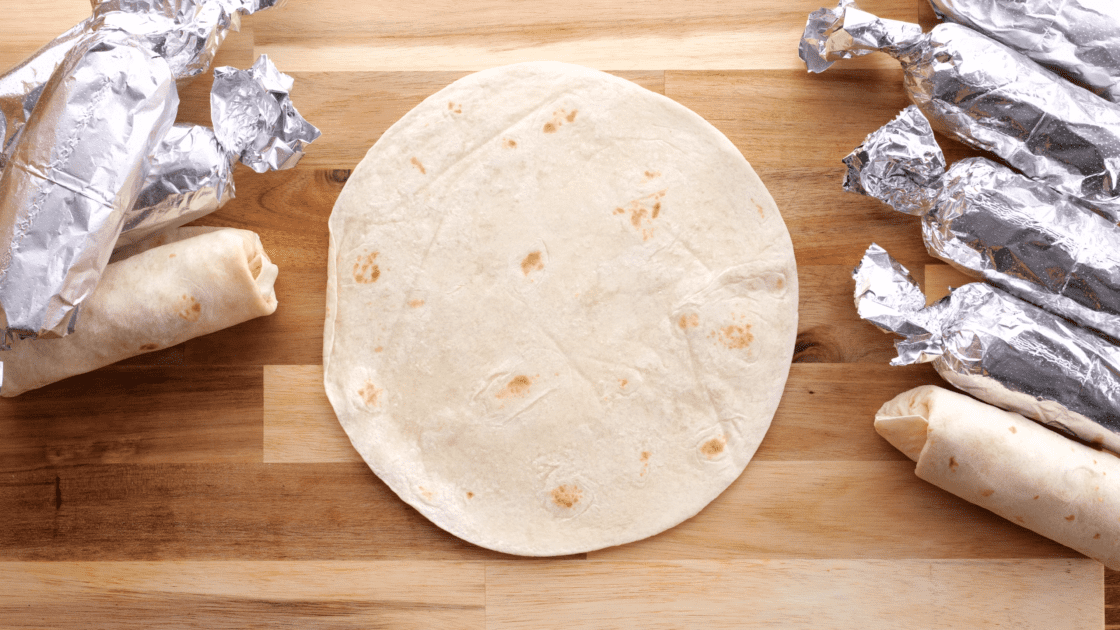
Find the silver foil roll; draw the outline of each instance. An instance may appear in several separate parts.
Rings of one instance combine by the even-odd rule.
[[[281,4],[281,0],[91,0],[94,18],[100,22],[100,28],[114,28],[130,33],[144,41],[148,48],[165,58],[178,80],[188,79],[204,72],[210,67],[214,56],[230,30],[240,30],[240,16]]]
[[[880,19],[854,8],[853,0],[842,0],[836,9],[817,11],[809,17],[800,51],[810,70],[821,72],[836,60],[881,50],[897,58],[904,69],[907,94],[937,129],[969,145],[995,153],[1017,169],[1065,193],[1084,198],[1120,217],[1120,107],[1063,79],[1014,50],[968,28],[953,23],[940,24],[927,34],[916,31],[913,24]]]
[[[1120,227],[1092,211],[1081,199],[1064,194],[985,158],[962,159],[945,171],[944,157],[927,122],[915,106],[908,107],[892,122],[868,136],[864,143],[843,160],[849,167],[844,189],[878,198],[901,212],[922,216],[922,230],[927,251],[970,275],[982,278],[1029,302],[1120,340]]]
[[[4,170],[5,165],[21,134],[38,100],[44,86],[72,48],[77,44],[79,40],[90,32],[92,19],[87,19],[73,27],[37,51],[30,57],[0,76],[0,173]]]
[[[72,330],[77,307],[93,291],[120,232],[123,212],[134,205],[147,169],[147,157],[172,124],[179,104],[175,83],[167,64],[126,34],[110,30],[82,39],[48,81],[0,180],[0,314],[7,336],[61,336]]]
[[[180,226],[217,210],[234,197],[233,162],[230,155],[221,147],[211,128],[196,125],[176,124],[163,138],[150,158],[151,166],[135,205],[125,214],[121,233],[114,246],[115,250],[140,241],[162,230]]]
[[[999,407],[1019,413],[1065,433],[1120,453],[1120,348],[1090,332],[984,283],[972,283],[957,289],[937,303],[917,310],[914,295],[917,287],[904,268],[874,243],[852,275],[856,282],[855,301],[861,316],[883,330],[905,336],[895,344],[899,354],[891,365],[931,362],[942,378],[963,391]]]
[[[970,27],[1022,53],[1073,81],[1114,102],[1120,102],[1120,7],[1115,0],[987,0],[929,0],[939,16]]]
[[[215,129],[200,126],[176,125],[165,137],[151,158],[151,168],[135,207],[126,214],[124,227],[116,245],[118,250],[165,229],[179,226],[217,210],[234,196],[233,168],[238,159],[247,160],[261,171],[287,169],[295,166],[303,156],[307,145],[320,136],[319,131],[299,115],[288,98],[293,80],[278,71],[265,55],[248,72],[226,67],[215,69],[216,78],[211,97],[211,113]],[[229,147],[218,140],[216,128],[234,144]]]

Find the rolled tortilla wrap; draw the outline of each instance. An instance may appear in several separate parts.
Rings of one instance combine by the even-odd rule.
[[[138,247],[132,256],[108,265],[94,293],[82,307],[83,327],[64,338],[15,341],[11,350],[0,352],[4,372],[0,395],[9,397],[146,352],[159,350],[275,311],[277,304],[273,286],[278,270],[265,253],[257,234],[249,231],[229,228],[181,228],[165,236],[167,243],[148,249]]]
[[[1072,441],[1021,416],[939,387],[926,385],[902,393],[882,406],[873,421],[877,432],[918,464],[915,471],[918,477],[1020,525],[1097,560],[1113,569],[1120,569],[1120,458]]]

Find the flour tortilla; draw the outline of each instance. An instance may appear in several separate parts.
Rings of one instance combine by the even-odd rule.
[[[324,362],[326,391],[344,429],[371,469],[402,498],[437,525],[472,543],[502,552],[539,556],[578,553],[640,539],[668,529],[698,512],[738,477],[760,444],[780,399],[790,365],[797,326],[798,286],[791,239],[770,195],[738,150],[717,130],[685,107],[625,80],[587,68],[557,63],[525,63],[475,73],[432,95],[387,131],[351,175],[331,214]]]
[[[10,350],[0,352],[4,372],[0,395],[10,397],[74,375],[84,373],[136,355],[158,350],[276,311],[277,303],[273,287],[278,271],[265,254],[258,235],[249,231],[229,228],[183,227],[167,232],[117,253],[105,270],[94,293],[81,305],[80,325],[74,333],[61,338],[14,341]]]
[[[916,476],[1001,516],[1101,562],[1113,569],[1120,569],[1120,458],[1073,441],[1021,416],[930,384],[905,392],[883,405],[875,417],[875,430],[917,463]]]

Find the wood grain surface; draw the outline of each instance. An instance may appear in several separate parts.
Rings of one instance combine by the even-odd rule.
[[[870,421],[880,404],[907,388],[940,380],[929,366],[890,368],[894,340],[857,319],[849,274],[870,241],[878,242],[909,267],[933,296],[962,279],[925,253],[917,220],[840,189],[840,158],[907,104],[897,65],[880,54],[852,61],[821,75],[807,75],[795,52],[806,17],[822,0],[653,0],[641,3],[486,0],[349,3],[326,0],[293,0],[283,7],[245,18],[223,47],[216,64],[247,67],[264,52],[296,80],[292,100],[324,134],[295,170],[259,175],[239,166],[236,200],[198,223],[256,230],[280,272],[276,285],[280,306],[275,314],[0,402],[0,626],[7,628],[236,628],[264,626],[311,628],[1120,628],[1120,574],[916,479],[911,462],[875,434]],[[738,146],[773,193],[793,238],[801,283],[799,334],[790,378],[772,428],[745,474],[700,514],[668,532],[628,545],[560,559],[520,559],[482,549],[442,532],[397,498],[360,460],[339,426],[321,388],[328,215],[351,170],[388,126],[428,95],[473,70],[531,59],[560,59],[610,71],[684,104],[712,122]],[[83,0],[0,0],[0,68],[11,67],[90,12]],[[865,0],[860,6],[884,17],[934,23],[925,0]],[[208,124],[208,77],[182,90],[179,120]],[[951,161],[972,153],[944,140]]]

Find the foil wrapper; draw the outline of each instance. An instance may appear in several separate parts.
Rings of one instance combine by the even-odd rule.
[[[946,170],[944,157],[927,121],[916,107],[910,106],[891,122],[870,136],[843,161],[849,166],[844,189],[875,197],[897,210],[922,217],[923,238],[928,252],[974,277],[982,278],[1033,304],[1120,340],[1120,227],[1092,211],[1081,199],[1064,194],[985,158],[962,159]]]
[[[0,311],[7,338],[14,334],[21,337],[60,336],[72,331],[77,308],[95,288],[121,228],[124,210],[134,205],[147,171],[147,157],[173,123],[178,104],[176,86],[167,63],[125,33],[107,30],[83,39],[72,49],[47,84],[0,179]]]
[[[949,296],[925,308],[918,304],[914,292],[920,292],[907,271],[874,243],[854,272],[856,305],[861,317],[885,331],[905,337],[896,343],[898,354],[891,365],[931,362],[945,381],[979,399],[1030,418],[1072,436],[1120,453],[1120,348],[1097,335],[985,283],[971,283],[954,290]]]
[[[85,36],[91,32],[91,19],[87,19],[67,31],[40,49],[30,57],[0,77],[0,172],[2,172],[38,100],[44,86],[72,48]]]
[[[304,155],[306,146],[320,136],[319,130],[302,118],[290,100],[291,78],[279,72],[264,54],[249,71],[226,67],[214,69],[216,76],[211,96],[211,112],[214,128],[177,124],[164,138],[151,157],[151,169],[136,204],[126,215],[124,226],[115,249],[128,246],[166,229],[180,226],[217,210],[235,196],[233,168],[239,159],[260,172],[294,167]],[[226,142],[218,140],[219,129]]]
[[[972,28],[1022,53],[1073,81],[1114,102],[1120,102],[1120,9],[1114,0],[1018,0],[1014,2],[1003,0],[929,0],[940,17]]]
[[[856,8],[851,0],[842,0],[837,8],[820,10],[810,15],[799,50],[810,71],[821,72],[837,60],[882,50],[898,59],[904,69],[907,94],[937,129],[973,147],[992,152],[1022,172],[1068,194],[1084,198],[1114,216],[1120,216],[1120,106],[1065,80],[1009,47],[961,25],[946,22],[923,34],[915,24],[881,19]]]
[[[230,30],[240,30],[240,16],[282,4],[283,0],[92,0],[94,20],[100,23],[100,28],[111,28],[128,32],[143,40],[149,49],[166,59],[177,80],[188,79],[209,69],[214,56]]]

